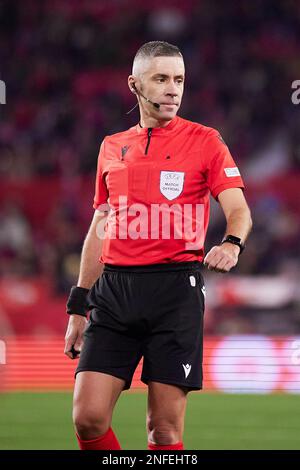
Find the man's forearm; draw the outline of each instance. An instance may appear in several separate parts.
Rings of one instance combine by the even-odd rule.
[[[85,288],[90,289],[102,273],[103,269],[103,264],[99,262],[99,258],[101,254],[102,250],[103,240],[97,236],[96,227],[92,226],[87,235],[83,245],[80,264],[80,270],[79,277],[77,285]]]
[[[226,232],[225,235],[233,235],[240,238],[244,244],[247,239],[252,227],[252,221],[250,211],[243,209],[239,209],[232,211],[227,220]]]
[[[240,251],[239,247],[231,243],[227,242],[213,247],[205,257],[203,263],[209,270],[225,273],[230,271],[237,264]],[[242,209],[236,209],[230,212],[226,217],[227,221],[226,231],[225,235],[232,235],[241,239],[244,244],[252,228],[252,223],[250,211],[244,208]]]

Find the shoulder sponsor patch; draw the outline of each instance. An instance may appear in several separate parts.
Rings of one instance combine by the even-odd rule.
[[[240,176],[240,173],[238,168],[236,167],[232,167],[230,168],[224,168],[224,171],[227,177],[233,177]]]

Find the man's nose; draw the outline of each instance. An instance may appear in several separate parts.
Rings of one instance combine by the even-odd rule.
[[[178,96],[178,91],[174,82],[173,83],[172,81],[168,83],[165,90],[166,95],[172,96],[173,97]]]

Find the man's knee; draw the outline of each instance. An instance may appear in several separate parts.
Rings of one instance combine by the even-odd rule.
[[[181,427],[179,424],[161,421],[154,421],[149,419],[147,424],[148,424],[147,428],[148,432],[148,440],[153,443],[157,445],[171,445],[176,443],[182,440],[181,431]]]
[[[90,440],[95,439],[100,436],[105,434],[109,428],[111,424],[111,417],[104,413],[98,413],[94,410],[82,410],[74,408],[73,413],[73,422],[77,433],[81,439],[86,440]]]

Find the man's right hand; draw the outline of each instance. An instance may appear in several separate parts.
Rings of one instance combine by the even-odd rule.
[[[68,325],[65,337],[65,346],[64,353],[72,359],[78,358],[83,344],[83,334],[87,325],[87,318],[81,315],[71,314],[70,316]],[[74,358],[72,350],[72,345],[74,350],[80,352]]]

